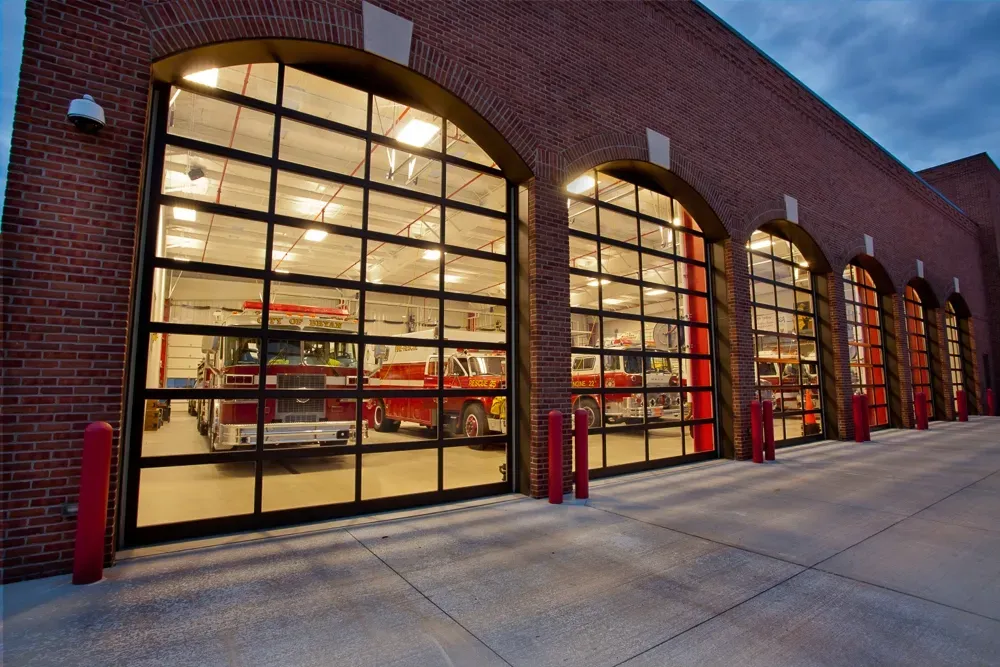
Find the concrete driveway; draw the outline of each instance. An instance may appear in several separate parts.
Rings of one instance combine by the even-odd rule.
[[[932,424],[932,432],[882,431],[868,444],[829,442],[779,451],[776,464],[719,462],[595,482],[590,504],[554,506],[521,497],[276,532],[264,539],[229,538],[216,545],[129,558],[110,570],[102,583],[74,588],[65,576],[4,587],[4,665],[18,665],[630,665],[730,665],[1000,664],[1000,419],[975,419],[967,424]]]

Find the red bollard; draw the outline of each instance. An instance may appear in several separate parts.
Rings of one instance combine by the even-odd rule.
[[[563,478],[562,451],[562,437],[563,415],[557,410],[551,410],[548,416],[548,423],[549,429],[548,438],[549,472],[548,487],[549,503],[554,504],[561,504],[563,500],[562,482]]]
[[[958,421],[963,422],[968,422],[968,406],[967,395],[964,390],[959,390],[956,395],[958,406]]]
[[[575,478],[575,498],[580,499],[589,499],[589,471],[588,414],[585,410],[580,409],[575,412],[575,461],[576,465]]]
[[[765,461],[775,461],[775,456],[774,422],[773,415],[773,405],[771,400],[765,400],[762,404],[762,413],[764,448]]]
[[[862,397],[858,394],[854,394],[852,397],[852,405],[855,435],[855,441],[858,443],[864,442],[864,432],[862,410]]]
[[[928,430],[928,408],[927,395],[923,392],[918,392],[915,396],[915,405],[914,403],[916,426],[917,430]]]
[[[994,392],[992,388],[988,388],[986,394],[986,400],[987,398],[986,407],[986,414],[989,416],[996,416],[996,404],[995,399]]]
[[[752,437],[752,459],[754,463],[764,463],[764,458],[762,436],[762,411],[760,401],[753,400],[750,404],[751,435]]]
[[[105,422],[96,422],[87,426],[84,435],[81,476],[75,542],[72,584],[90,584],[101,580],[103,573],[105,536],[108,505],[113,428]]]

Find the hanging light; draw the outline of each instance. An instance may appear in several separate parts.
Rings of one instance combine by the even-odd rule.
[[[567,191],[574,194],[581,194],[590,190],[595,186],[595,180],[593,176],[589,174],[585,174],[570,182],[567,186]]]
[[[411,119],[402,129],[399,133],[396,138],[399,142],[413,146],[420,147],[426,146],[439,132],[439,127],[435,124],[418,119]]]

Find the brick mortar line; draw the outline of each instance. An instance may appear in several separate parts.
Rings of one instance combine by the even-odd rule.
[[[449,619],[465,631],[470,636],[480,643],[507,665],[513,667],[513,665],[508,661],[498,652],[459,621],[439,605],[432,600],[422,591],[411,582],[403,575],[377,554],[351,532],[350,528],[344,528],[343,530],[354,539],[357,543],[420,595]]]

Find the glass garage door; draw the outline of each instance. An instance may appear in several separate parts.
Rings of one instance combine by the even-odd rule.
[[[808,263],[797,247],[786,238],[756,230],[747,245],[748,259],[751,271],[751,289],[757,395],[760,400],[772,400],[774,407],[774,431],[776,440],[792,443],[800,439],[820,436],[823,431],[823,421],[813,277]]]
[[[887,376],[885,366],[884,336],[878,295],[872,278],[866,270],[859,266],[852,264],[846,267],[843,274],[846,318],[850,368],[853,393],[867,396],[869,405],[869,421],[872,426],[888,426],[889,420]]]
[[[601,171],[592,171],[579,176],[567,186],[570,232],[570,284],[573,408],[586,410],[590,418],[589,465],[598,475],[714,456],[716,451],[710,306],[706,244],[700,227],[675,198]]]
[[[904,301],[910,356],[912,379],[912,389],[914,396],[921,392],[927,397],[929,418],[936,418],[934,401],[933,378],[931,363],[931,343],[929,335],[929,322],[919,293],[911,286],[907,286],[904,297]]]
[[[195,72],[172,85],[157,84],[154,97],[156,122],[137,307],[125,522],[126,542],[138,543],[485,495],[509,490],[508,367],[510,340],[508,283],[510,274],[508,184],[491,158],[454,123],[424,110],[279,64],[254,64]]]

